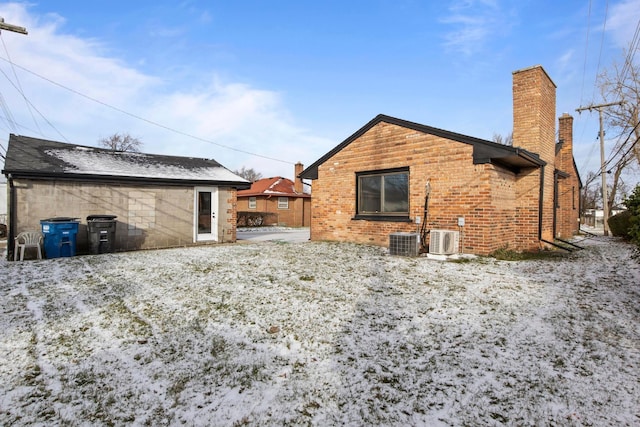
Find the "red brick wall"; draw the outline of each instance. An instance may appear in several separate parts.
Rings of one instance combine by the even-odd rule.
[[[313,184],[311,231],[311,240],[329,240],[388,245],[389,233],[417,231],[416,217],[423,217],[426,181],[430,178],[431,190],[428,209],[428,229],[440,229],[459,230],[458,217],[465,217],[462,239],[463,251],[485,255],[502,246],[515,246],[513,221],[516,206],[514,174],[488,164],[474,165],[472,157],[473,146],[422,133],[387,123],[381,122],[322,164],[318,170],[318,178]],[[409,166],[410,184],[409,218],[413,222],[355,220],[356,172]]]
[[[518,178],[518,216],[517,220],[520,237],[520,245],[525,249],[535,249],[538,244],[538,235],[540,216],[542,227],[541,231],[542,239],[553,241],[555,138],[555,112],[556,108],[555,85],[541,66],[536,66],[513,72],[513,145],[537,154],[548,164],[542,169],[533,171]],[[539,213],[540,185],[540,173],[544,173],[543,181],[543,210]]]
[[[313,184],[311,240],[332,240],[387,245],[389,233],[417,231],[418,226],[414,221],[418,215],[422,220],[425,194],[425,182],[430,178],[431,188],[427,228],[457,230],[462,232],[462,251],[480,254],[487,254],[499,248],[506,247],[518,250],[540,250],[539,232],[544,240],[553,240],[554,208],[555,131],[555,86],[542,67],[538,66],[513,73],[514,119],[514,144],[540,156],[547,164],[544,168],[523,169],[517,174],[490,164],[473,165],[472,146],[383,122],[378,123],[318,167],[318,178]],[[396,168],[409,167],[410,181],[409,222],[377,221],[355,219],[356,172]],[[460,216],[465,218],[465,228],[457,227]],[[544,208],[540,211],[540,195]]]
[[[559,138],[562,142],[561,148],[556,156],[556,168],[570,176],[566,178],[559,178],[557,195],[558,201],[556,209],[556,236],[562,238],[568,238],[576,234],[579,229],[579,204],[580,186],[578,172],[575,166],[572,149],[573,141],[573,117],[566,113],[559,118]]]

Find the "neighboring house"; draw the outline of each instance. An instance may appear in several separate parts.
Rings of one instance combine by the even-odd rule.
[[[295,227],[310,226],[310,215],[311,195],[303,191],[303,184],[301,179],[297,177],[302,171],[304,166],[298,162],[295,166],[295,181],[281,177],[264,178],[253,182],[250,189],[238,191],[237,198],[239,225],[281,225]]]
[[[556,144],[555,109],[555,85],[541,66],[537,66],[513,72],[513,147],[383,115],[376,117],[301,173],[300,178],[312,180],[313,192],[311,211],[311,239],[360,242],[381,245],[389,244],[391,233],[415,232],[425,220],[426,230],[450,230],[458,233],[458,250],[468,253],[488,254],[502,247],[522,251],[537,250],[551,245],[556,237],[569,238],[578,231],[580,181],[572,155],[572,117],[566,114],[560,118],[560,145]]]
[[[9,186],[9,239],[26,230],[40,230],[40,220],[55,217],[79,218],[80,222],[77,238],[77,252],[81,253],[87,249],[86,217],[93,214],[117,215],[115,250],[129,250],[183,246],[206,242],[234,242],[236,238],[236,191],[249,187],[249,182],[228,170],[214,160],[116,151],[92,147],[75,145],[10,134],[3,174],[7,177]]]

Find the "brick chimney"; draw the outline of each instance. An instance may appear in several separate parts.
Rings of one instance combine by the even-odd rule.
[[[538,155],[545,161],[552,164],[555,156],[556,86],[540,65],[513,72],[513,145],[523,148]]]
[[[302,163],[299,162],[295,164],[294,169],[294,190],[298,193],[303,193],[303,183],[301,179],[299,176],[302,172],[304,168]]]
[[[573,141],[573,135],[572,131],[573,127],[573,117],[567,113],[564,113],[559,119],[559,140],[562,144],[560,150],[557,161],[556,168],[565,171],[569,171],[572,169],[573,157],[572,147]]]
[[[513,146],[522,148],[539,156],[547,165],[537,170],[523,171],[519,174],[517,184],[517,228],[521,234],[518,238],[521,249],[529,250],[541,245],[540,239],[553,241],[555,149],[556,99],[556,86],[542,67],[538,65],[513,72]]]

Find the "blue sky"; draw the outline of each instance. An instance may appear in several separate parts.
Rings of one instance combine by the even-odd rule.
[[[494,133],[508,134],[512,126],[511,71],[541,64],[557,85],[557,117],[566,111],[574,116],[575,157],[582,176],[599,165],[597,113],[575,113],[578,106],[601,101],[595,83],[596,72],[622,59],[622,50],[631,41],[640,17],[640,0],[544,1],[459,0],[438,2],[410,0],[328,1],[121,1],[99,2],[46,0],[0,4],[0,15],[8,23],[27,27],[28,36],[2,31],[0,51],[0,91],[7,107],[0,112],[0,143],[5,146],[9,132],[91,146],[115,132],[127,132],[143,141],[145,152],[214,158],[228,168],[252,167],[266,176],[293,176],[293,162],[312,163],[379,113],[490,140]]]

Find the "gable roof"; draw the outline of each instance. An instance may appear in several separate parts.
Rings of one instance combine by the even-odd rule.
[[[373,119],[337,146],[320,158],[301,173],[300,177],[304,179],[317,179],[319,166],[378,124],[383,122],[414,130],[420,132],[437,136],[454,141],[473,145],[473,164],[494,163],[515,171],[525,168],[536,168],[547,164],[538,155],[517,147],[508,146],[485,140],[412,122],[380,114]]]
[[[250,189],[238,191],[237,194],[238,197],[269,196],[303,197],[302,198],[311,196],[306,193],[301,193],[296,191],[294,182],[289,179],[277,176],[277,177],[264,178],[253,182]]]
[[[245,188],[249,188],[249,182],[233,173],[212,159],[158,155],[133,152],[120,152],[107,149],[77,145],[11,134],[9,140],[3,173],[18,178],[45,179],[58,179],[92,181],[163,183],[190,185],[219,185]]]

